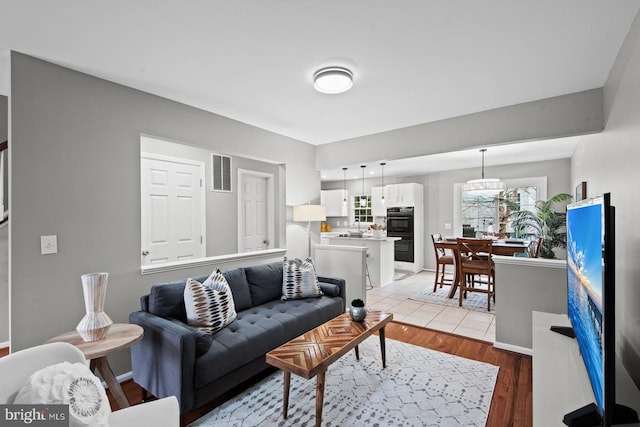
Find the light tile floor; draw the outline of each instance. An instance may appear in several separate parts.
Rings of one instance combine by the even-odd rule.
[[[396,280],[392,284],[382,287],[375,287],[367,292],[367,307],[392,312],[395,320],[428,328],[490,342],[495,342],[495,315],[490,313],[484,313],[456,307],[447,307],[435,304],[412,300],[408,299],[426,287],[433,288],[434,276],[435,272],[423,271],[414,275],[409,276],[402,280]]]

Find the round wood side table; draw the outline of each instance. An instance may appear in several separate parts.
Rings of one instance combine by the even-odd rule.
[[[66,342],[72,344],[82,351],[86,359],[90,361],[90,368],[92,372],[98,371],[98,372],[106,383],[116,401],[121,408],[129,407],[130,403],[115,376],[108,362],[107,355],[130,347],[143,338],[143,328],[137,325],[129,324],[113,324],[111,327],[106,337],[101,340],[89,342],[85,342],[76,330],[62,334],[48,340],[47,342]]]

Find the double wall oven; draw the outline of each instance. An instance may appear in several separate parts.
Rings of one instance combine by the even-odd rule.
[[[395,261],[414,262],[414,207],[392,207],[387,209],[387,237],[401,237],[401,240],[395,241]]]

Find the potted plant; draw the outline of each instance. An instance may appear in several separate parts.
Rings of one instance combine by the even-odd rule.
[[[363,321],[366,316],[366,310],[364,301],[361,299],[354,299],[351,303],[351,307],[349,308],[349,312],[353,321]]]
[[[572,196],[566,193],[560,193],[545,201],[540,200],[536,202],[536,212],[525,210],[520,210],[512,212],[509,216],[511,223],[511,227],[515,230],[517,235],[529,235],[536,239],[542,237],[541,257],[546,258],[556,258],[553,249],[557,247],[566,248],[567,233],[566,232],[566,212],[559,212],[552,210],[554,204],[570,200]]]

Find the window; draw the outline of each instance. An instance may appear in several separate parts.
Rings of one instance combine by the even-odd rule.
[[[371,196],[354,196],[353,201],[354,223],[359,222],[360,224],[367,223],[373,223],[372,207]],[[361,201],[363,198],[366,202],[365,207],[361,206]]]
[[[516,231],[511,228],[509,222],[509,215],[515,210],[528,210],[535,211],[536,200],[546,200],[546,177],[505,180],[508,189],[496,196],[477,196],[468,194],[462,191],[463,184],[454,184],[455,193],[454,202],[454,225],[458,236],[464,236],[473,237],[477,231],[485,233],[491,230],[499,235],[507,237],[516,237]]]

